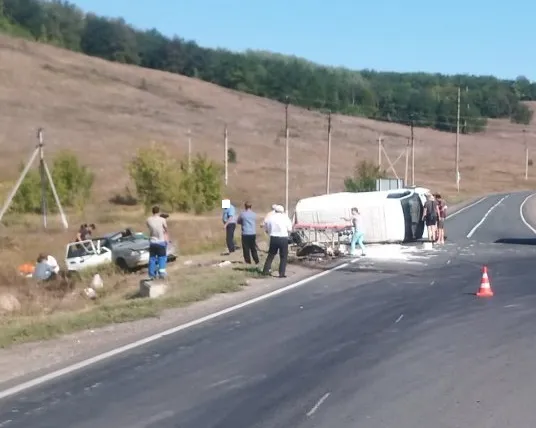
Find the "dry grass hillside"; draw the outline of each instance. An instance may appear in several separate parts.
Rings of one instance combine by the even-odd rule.
[[[223,159],[223,127],[228,123],[230,144],[237,152],[238,162],[230,167],[229,194],[238,201],[248,198],[263,209],[284,198],[284,106],[272,101],[239,93],[197,80],[163,72],[112,63],[44,45],[0,36],[0,181],[4,182],[4,191],[16,179],[20,162],[26,161],[34,145],[36,128],[44,127],[48,154],[62,148],[72,149],[97,172],[95,199],[101,212],[98,222],[104,223],[103,214],[116,228],[117,218],[106,201],[115,193],[123,191],[129,180],[124,167],[136,148],[154,141],[166,143],[178,155],[184,155],[187,149],[187,133],[190,128],[194,152],[204,152],[216,159]],[[461,137],[461,174],[463,195],[535,186],[536,171],[530,172],[531,180],[524,181],[524,152],[522,128],[505,121],[493,121],[486,133]],[[403,150],[409,136],[409,127],[352,117],[335,116],[333,120],[332,191],[340,190],[345,176],[351,173],[358,159],[377,160],[377,137],[383,133],[387,153],[393,162]],[[325,191],[326,118],[321,114],[290,107],[291,147],[290,200]],[[416,182],[448,195],[454,195],[454,161],[455,135],[416,128]],[[399,177],[404,177],[404,157],[395,164]],[[526,134],[529,141],[536,137],[536,127],[532,125]],[[26,230],[34,222],[18,222]]]

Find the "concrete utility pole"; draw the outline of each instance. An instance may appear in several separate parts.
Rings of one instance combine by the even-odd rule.
[[[330,181],[331,159],[331,145],[332,141],[331,124],[331,111],[329,111],[328,116],[328,140],[327,155],[326,176],[326,194],[330,194]]]
[[[406,145],[405,156],[405,170],[404,181],[404,185],[407,185],[409,177],[409,157],[410,145],[410,141],[409,138]]]
[[[382,160],[382,135],[380,134],[378,138],[378,166],[381,170]]]
[[[457,191],[460,192],[460,185],[459,162],[459,148],[460,126],[460,106],[461,92],[458,86],[457,97],[457,119],[456,140],[456,144],[455,165],[456,181]]]
[[[289,206],[288,208],[289,200],[289,133],[288,118],[289,100],[287,95],[286,99],[285,110],[285,209],[288,214],[289,210]]]
[[[191,169],[191,158],[192,152],[191,135],[191,131],[192,130],[188,129],[188,166],[189,172]]]
[[[529,158],[529,153],[528,146],[526,138],[526,129],[523,129],[523,140],[525,148],[525,180],[528,180],[528,176]]]
[[[47,179],[50,186],[57,207],[59,211],[64,228],[68,230],[68,223],[51,174],[44,156],[44,139],[43,128],[38,128],[37,135],[38,143],[31,156],[20,175],[15,185],[8,196],[0,212],[0,222],[8,210],[23,181],[31,167],[35,159],[39,156],[39,166],[41,181],[41,205],[43,220],[43,224],[44,228],[47,228],[47,204],[46,185]]]
[[[412,168],[411,166],[412,172],[412,186],[415,186],[415,151],[414,130],[414,121],[412,117],[411,124],[411,148]]]
[[[224,132],[224,156],[225,176],[225,186],[229,185],[228,184],[228,130],[227,125],[225,125]]]

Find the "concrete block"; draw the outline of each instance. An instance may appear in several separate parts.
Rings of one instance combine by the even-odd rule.
[[[160,297],[166,293],[168,289],[168,285],[165,281],[161,280],[141,280],[140,283],[139,295],[142,297],[156,298]]]

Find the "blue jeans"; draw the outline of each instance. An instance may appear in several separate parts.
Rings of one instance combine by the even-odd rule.
[[[364,254],[365,250],[365,247],[363,243],[364,233],[362,232],[357,231],[353,233],[351,241],[351,247],[350,249],[352,255],[355,252],[356,244],[358,244]]]
[[[160,243],[151,243],[149,250],[150,254],[148,271],[149,269],[149,278],[156,278],[158,275],[161,279],[166,276],[167,254],[167,242]]]

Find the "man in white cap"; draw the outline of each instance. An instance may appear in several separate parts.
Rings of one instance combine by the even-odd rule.
[[[279,278],[285,278],[286,268],[288,256],[289,236],[292,230],[292,223],[285,211],[283,206],[277,205],[274,210],[275,211],[267,220],[265,226],[266,233],[270,236],[269,249],[267,258],[264,265],[263,272],[264,275],[269,275],[274,257],[279,253],[280,260],[279,267]]]
[[[269,219],[276,211],[277,204],[273,204],[271,207],[271,211],[267,213],[261,225],[262,228],[266,230],[267,221],[269,220]]]

